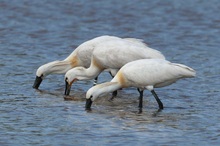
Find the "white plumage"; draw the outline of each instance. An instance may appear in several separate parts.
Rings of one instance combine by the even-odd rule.
[[[124,65],[129,62],[140,59],[149,59],[154,58],[165,59],[165,58],[162,53],[158,51],[150,48],[145,45],[140,45],[127,40],[124,40],[120,39],[122,40],[107,41],[109,42],[100,43],[93,51],[91,63],[89,68],[79,67],[74,68],[68,71],[65,75],[66,86],[65,95],[69,95],[70,89],[71,86],[74,81],[79,80],[88,80],[93,79],[97,76],[104,70],[106,69],[114,71],[115,73]]]
[[[109,36],[105,35],[107,36],[101,36],[85,42],[79,46],[65,59],[61,61],[55,61],[45,64],[41,66],[37,69],[35,82],[33,86],[33,88],[38,88],[40,85],[44,77],[45,78],[47,75],[52,74],[63,74],[67,72],[69,70],[73,68],[78,66],[82,66],[87,68],[90,66],[91,60],[91,56],[94,48],[100,43],[106,42],[108,41],[121,40],[122,38],[117,37],[113,36]],[[123,38],[126,39],[128,41],[140,46],[145,46],[145,45],[142,41],[142,40],[131,38]]]
[[[163,105],[154,90],[154,88],[157,88],[167,86],[177,81],[178,79],[185,78],[195,77],[196,73],[193,69],[184,65],[180,64],[172,63],[168,61],[159,59],[141,59],[143,60],[139,60],[128,63],[121,68],[116,75],[111,81],[112,82],[108,82],[101,84],[99,84],[91,88],[87,91],[86,97],[87,101],[86,106],[87,109],[90,109],[92,102],[93,101],[100,96],[101,96],[114,91],[121,88],[132,87],[138,87],[142,97],[140,97],[139,108],[142,109],[143,90],[146,89],[150,90],[156,99],[159,105],[159,109],[163,109]]]

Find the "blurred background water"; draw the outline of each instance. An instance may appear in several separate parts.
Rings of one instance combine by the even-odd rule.
[[[133,0],[120,1],[116,0],[107,1],[97,0],[92,1],[86,0],[40,0],[0,0],[0,72],[1,76],[0,101],[0,145],[4,146],[13,145],[40,145],[44,146],[57,145],[67,146],[72,145],[198,145],[220,145],[220,96],[220,61],[219,57],[220,53],[219,45],[220,41],[220,2],[216,0],[207,1],[199,0],[168,0],[164,1],[160,0],[149,1]],[[169,61],[186,64],[197,71],[197,78],[182,80],[168,87],[162,88],[156,90],[165,107],[163,111],[157,112],[158,105],[149,91],[144,91],[144,108],[142,114],[137,114],[138,98],[138,92],[133,88],[120,90],[116,99],[112,102],[107,101],[108,96],[99,99],[93,106],[92,112],[86,112],[84,108],[86,91],[92,86],[92,81],[86,81],[77,82],[73,87],[71,94],[75,100],[66,102],[63,97],[64,89],[64,75],[49,75],[42,83],[39,90],[32,89],[36,71],[39,66],[51,61],[64,59],[79,45],[85,41],[101,35],[113,35],[121,37],[133,37],[143,39],[149,46],[162,52]],[[109,81],[111,77],[106,73],[102,73],[99,82]]]

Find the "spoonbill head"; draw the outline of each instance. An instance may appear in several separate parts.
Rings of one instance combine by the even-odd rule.
[[[36,73],[36,77],[35,81],[33,85],[33,89],[34,88],[38,89],[42,81],[46,76],[55,72],[58,74],[62,74],[66,72],[72,68],[72,64],[66,61],[55,61],[48,63],[41,66],[37,69]]]
[[[68,95],[69,95],[71,88],[72,85],[75,81],[80,80],[88,80],[88,78],[95,78],[96,76],[91,77],[87,76],[84,74],[81,73],[86,73],[86,68],[82,67],[77,67],[73,69],[72,69],[65,74],[65,93],[63,94]]]

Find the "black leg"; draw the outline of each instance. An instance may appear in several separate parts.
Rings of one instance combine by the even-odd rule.
[[[117,95],[117,90],[112,93],[112,97],[110,98],[111,102]],[[113,79],[114,77],[111,72],[110,70],[109,73],[110,74]]]
[[[113,92],[112,93],[112,97],[108,100],[112,101],[117,95],[117,90]],[[109,73],[110,74],[113,79],[114,77],[111,72],[110,70]]]
[[[137,89],[140,94],[139,99],[139,107],[138,105],[139,109],[139,113],[143,112],[142,111],[143,105],[143,90],[140,90],[139,88]]]
[[[110,71],[109,70],[109,74],[110,74],[113,79],[114,77]]]
[[[112,97],[110,98],[111,102],[117,95],[117,90],[112,93]]]
[[[159,98],[154,90],[151,91],[151,92],[155,98],[159,106],[159,109],[163,109],[163,104]]]
[[[94,79],[93,86],[95,86],[97,84],[98,76]]]

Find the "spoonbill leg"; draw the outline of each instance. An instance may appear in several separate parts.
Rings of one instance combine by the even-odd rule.
[[[139,99],[139,107],[138,105],[139,109],[139,113],[142,113],[143,103],[143,91],[145,90],[142,90],[138,88],[139,89],[137,89],[140,94]]]
[[[159,98],[154,90],[151,90],[151,92],[155,98],[159,106],[159,109],[163,109],[163,104]]]

